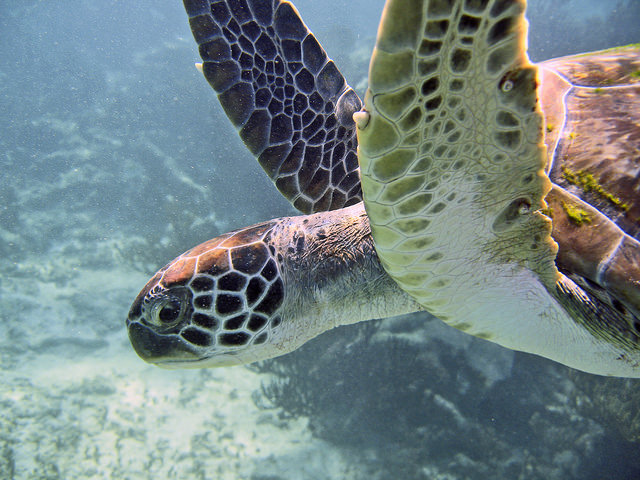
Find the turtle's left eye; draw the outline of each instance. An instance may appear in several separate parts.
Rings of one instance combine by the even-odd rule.
[[[148,317],[148,321],[153,325],[164,329],[174,327],[183,320],[186,309],[186,303],[183,299],[176,296],[171,295],[159,298],[155,301],[151,309],[150,315]]]
[[[158,312],[157,316],[160,323],[164,325],[171,324],[179,318],[180,314],[180,303],[176,300],[171,300],[163,306]]]

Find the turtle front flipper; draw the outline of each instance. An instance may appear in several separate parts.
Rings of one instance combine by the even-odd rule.
[[[295,7],[289,1],[269,0],[215,1],[211,0],[184,0],[191,28],[203,61],[202,70],[207,80],[217,93],[225,112],[239,132],[241,138],[283,195],[300,211],[307,213],[337,209],[362,201],[357,159],[355,125],[351,116],[361,108],[361,101],[301,19]]]
[[[542,213],[551,184],[544,171],[546,160],[542,115],[537,97],[538,69],[530,63],[526,53],[527,26],[524,0],[387,0],[371,64],[364,113],[356,114],[363,195],[377,251],[385,269],[399,285],[430,312],[461,330],[517,350],[531,352],[592,373],[640,377],[640,343],[597,336],[584,323],[596,310],[583,311],[577,306],[590,308],[588,295],[556,269],[557,246],[551,236],[551,221]]]
[[[550,235],[550,220],[540,213],[551,184],[544,172],[545,158],[541,115],[536,96],[536,67],[529,63],[525,49],[526,26],[523,1],[387,1],[370,67],[368,90],[358,136],[364,198],[378,252],[387,270],[404,289],[441,317],[467,317],[451,296],[455,290],[465,297],[494,280],[491,263],[498,269],[533,271],[551,288],[559,275],[554,263],[557,248]],[[462,310],[474,308],[468,300]],[[479,284],[474,279],[479,275],[485,277]]]

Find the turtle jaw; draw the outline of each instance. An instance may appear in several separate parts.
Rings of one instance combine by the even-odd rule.
[[[168,357],[174,362],[191,362],[199,360],[199,356],[194,352],[189,350],[177,335],[167,335],[159,333],[139,322],[131,322],[128,326],[128,332],[130,341],[135,351],[141,358],[147,362],[159,365],[166,362]]]
[[[128,322],[128,333],[130,341],[135,351],[144,361],[166,369],[204,368],[211,367],[221,367],[239,365],[262,359],[261,355],[247,351],[210,352],[205,349],[194,347],[178,335],[170,333],[164,334],[156,331],[140,322]]]
[[[194,358],[188,358],[180,359],[173,355],[171,359],[160,359],[150,362],[161,368],[170,370],[179,369],[194,369],[207,368],[224,367],[241,365],[262,359],[260,358],[248,358],[240,352],[229,352],[224,354],[216,353],[209,356]]]
[[[260,313],[250,311],[225,320],[218,317],[216,311],[194,298],[193,286],[175,285],[164,286],[155,276],[143,289],[131,306],[126,322],[129,340],[137,354],[146,362],[168,369],[230,366],[248,363],[272,356],[274,354],[264,354],[266,339],[271,336],[282,320],[279,314],[273,315],[263,321]],[[235,330],[239,325],[233,324],[238,320],[248,317],[247,326],[250,330],[265,323],[262,331],[248,333]],[[215,289],[210,292],[214,304],[219,295],[227,295],[225,291],[219,292]],[[276,296],[281,294],[279,288],[268,291]],[[202,276],[198,276],[196,282],[203,283]]]

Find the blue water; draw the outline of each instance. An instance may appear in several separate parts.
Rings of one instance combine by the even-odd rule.
[[[129,305],[148,277],[161,265],[193,245],[231,229],[294,212],[259,169],[222,112],[214,94],[193,65],[199,58],[180,1],[4,0],[0,6],[0,327],[0,479],[132,478],[299,479],[429,478],[640,479],[640,383],[582,375],[548,361],[502,349],[422,319],[409,318],[335,330],[279,363],[268,364],[261,369],[283,373],[289,380],[272,385],[270,375],[239,367],[224,370],[164,371],[144,364],[130,349],[123,324]],[[536,60],[640,41],[640,1],[631,0],[531,0],[530,56]],[[362,89],[366,83],[367,64],[383,2],[379,0],[298,0],[295,5],[352,85]]]

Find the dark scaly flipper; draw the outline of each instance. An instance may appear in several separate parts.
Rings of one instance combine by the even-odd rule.
[[[361,101],[304,23],[291,3],[277,0],[184,0],[191,28],[202,58],[204,75],[216,92],[228,117],[237,128],[242,139],[280,191],[296,208],[305,213],[337,209],[362,201],[356,148],[357,142],[352,114],[361,109]]]

